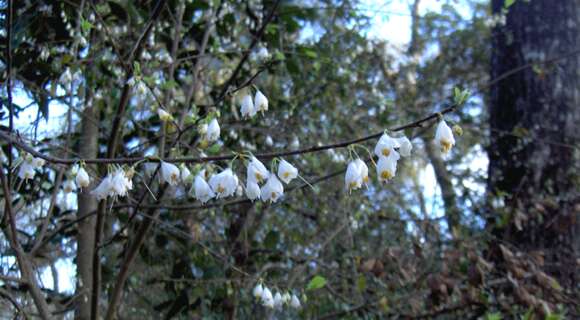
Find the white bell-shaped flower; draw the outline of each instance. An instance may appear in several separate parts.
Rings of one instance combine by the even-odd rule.
[[[251,181],[253,181],[257,183],[261,183],[269,176],[269,172],[263,163],[256,158],[252,156],[250,161],[247,167],[247,179]]]
[[[161,164],[161,179],[166,182],[170,185],[175,186],[179,183],[180,177],[181,174],[179,169],[176,165],[162,161]]]
[[[411,142],[406,136],[402,136],[404,137],[396,138],[397,143],[399,146],[399,152],[401,156],[406,157],[410,156],[413,147]]]
[[[452,130],[446,123],[444,120],[441,120],[438,125],[436,131],[435,138],[435,142],[440,148],[441,152],[445,154],[449,152],[451,148],[455,145],[455,141]]]
[[[259,185],[254,181],[248,180],[247,179],[246,188],[246,195],[249,199],[253,201],[260,198],[261,192]]]
[[[180,167],[180,178],[183,183],[191,183],[192,177],[190,170],[189,170],[185,164],[182,164]]]
[[[40,158],[33,158],[31,162],[34,168],[40,168],[45,165],[46,161],[44,159]]]
[[[291,301],[291,296],[289,292],[285,292],[282,296],[282,300],[284,304],[289,304]]]
[[[158,108],[157,111],[157,113],[161,121],[164,122],[171,121],[173,118],[171,114],[161,108]]]
[[[66,180],[63,184],[63,190],[65,194],[71,193],[75,188],[75,184],[74,183],[72,180]]]
[[[24,161],[19,167],[18,176],[20,179],[25,180],[31,179],[34,177],[35,173],[35,168],[32,163],[28,161]]]
[[[299,299],[294,293],[291,298],[290,304],[293,308],[297,309],[301,308],[301,304]]]
[[[254,117],[257,112],[257,110],[255,106],[251,96],[248,94],[249,95],[245,95],[242,99],[241,105],[241,109],[240,111],[243,117]]]
[[[262,201],[266,202],[268,201],[273,202],[277,202],[279,198],[283,195],[284,189],[282,183],[278,179],[275,174],[270,174],[270,175],[265,185],[261,189],[261,197]]]
[[[220,127],[216,118],[215,118],[210,121],[210,122],[207,127],[207,129],[205,133],[205,139],[209,142],[213,142],[218,140],[220,136]]]
[[[210,187],[207,182],[203,179],[202,175],[197,175],[195,179],[193,187],[194,191],[194,197],[198,200],[202,202],[202,204],[204,204],[209,200],[215,197],[215,193],[214,192]]]
[[[359,158],[358,158],[354,161],[356,166],[358,166],[360,171],[360,175],[362,180],[362,184],[368,184],[369,180],[369,178],[368,171],[369,173],[368,167],[364,161]]]
[[[209,183],[212,189],[216,194],[218,198],[224,198],[232,195],[236,192],[238,185],[238,179],[236,175],[232,172],[233,171],[229,168],[220,173],[212,176],[209,181]]]
[[[380,157],[377,166],[377,172],[378,178],[380,182],[385,182],[393,178],[396,174],[397,162],[400,157],[396,151],[392,151],[388,157]]]
[[[98,200],[102,200],[109,196],[113,196],[114,194],[113,188],[112,175],[108,174],[95,189],[90,192],[91,195],[95,196]]]
[[[259,90],[258,89],[255,95],[254,102],[254,103],[256,111],[260,111],[263,112],[267,111],[269,106],[267,97]]]
[[[283,305],[283,299],[281,294],[279,293],[281,292],[276,292],[276,294],[274,296],[274,307],[277,308],[281,308]]]
[[[380,138],[375,147],[374,152],[377,156],[381,157],[382,156],[387,157],[391,154],[390,153],[396,151],[393,149],[399,146],[397,140],[391,137],[386,133],[384,133]]]
[[[279,164],[278,169],[278,176],[283,182],[287,184],[297,177],[298,175],[298,169],[288,162],[286,160],[282,159]]]
[[[90,178],[88,174],[84,168],[82,167],[80,167],[76,174],[75,181],[78,187],[81,188],[85,188],[89,186],[90,182]]]
[[[265,287],[263,289],[262,297],[261,295],[263,305],[270,308],[274,308],[274,298],[269,288]]]
[[[259,299],[261,298],[264,291],[263,285],[259,283],[254,287],[253,292],[254,297]]]
[[[128,190],[132,190],[132,182],[127,178],[126,173],[121,169],[119,169],[113,174],[111,182],[111,187],[113,191],[113,195],[123,197],[127,195]]]
[[[346,188],[350,191],[358,189],[362,187],[363,182],[362,167],[358,164],[356,160],[349,162],[345,175],[345,184]]]

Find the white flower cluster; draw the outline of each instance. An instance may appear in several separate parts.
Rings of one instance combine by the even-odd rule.
[[[289,306],[295,309],[301,309],[301,304],[300,299],[294,293],[290,294],[289,292],[282,294],[279,291],[272,295],[272,291],[266,286],[259,283],[253,288],[253,296],[258,299],[261,304],[266,307],[271,308],[281,309],[285,305]]]
[[[385,133],[380,138],[374,149],[374,153],[379,159],[376,165],[378,180],[381,182],[387,182],[396,175],[397,163],[401,156],[406,157],[410,156],[413,147],[410,140],[404,136],[398,138],[394,138]],[[364,161],[358,158],[348,164],[345,176],[345,187],[350,191],[358,189],[369,183],[368,168]],[[437,127],[435,137],[435,144],[439,146],[442,153],[447,154],[455,143],[452,129],[448,126],[444,120],[441,120]]]
[[[214,142],[218,140],[220,136],[220,127],[216,117],[209,122],[209,124],[204,124],[200,125],[199,130],[199,132],[202,136],[202,140],[207,142],[210,143]]]
[[[18,177],[21,179],[26,180],[31,179],[34,177],[35,173],[35,169],[38,169],[45,165],[45,160],[43,159],[34,157],[28,154],[25,158],[23,162],[21,164],[18,173]]]
[[[113,172],[108,174],[95,189],[90,192],[91,195],[95,196],[98,200],[102,200],[108,197],[125,197],[130,189],[131,191],[133,187],[132,180],[131,180],[134,173],[133,168],[126,171],[119,167]]]
[[[241,107],[241,113],[243,117],[254,117],[258,111],[264,112],[268,110],[268,100],[266,96],[259,90],[257,90],[253,101],[251,95],[247,94],[242,98]]]

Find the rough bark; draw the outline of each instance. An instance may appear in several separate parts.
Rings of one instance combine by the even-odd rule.
[[[497,216],[502,211],[510,217],[508,225],[499,224],[500,219],[496,216],[489,222],[495,233],[500,239],[518,245],[522,251],[542,250],[545,254],[547,270],[565,285],[575,284],[579,280],[576,262],[579,253],[578,216],[578,173],[574,166],[578,156],[576,147],[580,142],[578,124],[580,120],[580,55],[571,55],[552,64],[524,69],[493,85],[490,94],[490,147],[488,151],[490,159],[488,189],[491,196],[504,195],[506,207],[496,211]],[[530,2],[518,1],[509,8],[506,24],[494,30],[491,69],[492,79],[520,66],[566,55],[580,47],[580,0],[535,0]],[[492,0],[493,13],[500,13],[504,5],[504,0]]]
[[[75,313],[75,319],[90,319],[91,311],[91,297],[93,270],[93,254],[95,235],[95,215],[83,219],[78,223],[77,246],[77,270],[78,274],[77,295],[79,295],[79,303]],[[79,149],[79,155],[83,158],[89,158],[97,156],[98,148],[98,121],[96,117],[95,107],[87,106],[83,112]],[[98,209],[96,199],[88,194],[88,190],[92,190],[94,186],[94,179],[90,186],[78,194],[78,218],[82,218]],[[88,172],[95,172],[96,168],[93,166],[86,167]]]

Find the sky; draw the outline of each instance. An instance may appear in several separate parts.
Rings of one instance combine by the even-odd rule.
[[[399,0],[383,1],[363,0],[360,9],[367,12],[372,18],[373,26],[369,32],[370,37],[387,40],[396,45],[405,46],[410,40],[410,27],[409,0]],[[428,208],[433,208],[429,215],[433,217],[442,215],[442,207],[439,189],[437,185],[433,169],[430,165],[420,172],[420,177],[424,190],[425,197],[428,201]],[[76,271],[72,258],[60,260],[56,265],[59,272],[59,290],[70,293],[74,291],[75,285]],[[58,132],[62,127],[66,113],[66,108],[56,103],[49,108],[51,113],[48,121],[41,120],[38,125],[38,131],[41,136],[45,133]],[[32,107],[21,113],[20,117],[14,121],[17,128],[29,128],[31,124],[37,117],[37,108]],[[439,11],[445,0],[422,0],[419,11],[421,15],[431,11]],[[487,166],[487,158],[484,152],[480,152],[480,154],[472,158],[469,164],[473,170],[485,170]],[[14,94],[14,103],[24,106],[32,102],[28,97],[16,88]],[[48,268],[41,273],[41,281],[45,287],[52,288],[53,279],[50,271]],[[469,7],[457,3],[456,8],[465,16],[469,16]],[[483,186],[473,184],[469,187],[482,190]]]

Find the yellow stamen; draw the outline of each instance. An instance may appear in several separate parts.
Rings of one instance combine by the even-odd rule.
[[[390,171],[386,170],[381,172],[381,176],[380,174],[382,180],[387,180],[392,178],[393,176]]]
[[[259,182],[261,182],[263,179],[262,175],[259,173],[255,173],[256,180]]]
[[[225,188],[220,185],[218,185],[217,189],[218,193],[223,193],[225,190]]]
[[[290,174],[289,172],[284,172],[283,175],[284,178],[288,178]]]
[[[357,187],[357,183],[356,181],[352,181],[351,183],[350,181],[349,188],[352,189],[354,188]]]
[[[369,182],[369,178],[370,177],[367,176],[363,177],[363,181],[364,183],[368,183]]]
[[[388,148],[383,148],[382,150],[382,154],[387,157],[388,156],[390,155],[390,149]]]
[[[450,150],[452,146],[452,143],[450,141],[441,139],[443,140],[440,141],[441,147],[441,152],[446,153],[448,153]]]

